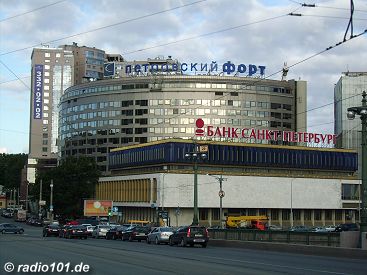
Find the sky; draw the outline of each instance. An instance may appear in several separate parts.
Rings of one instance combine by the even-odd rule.
[[[367,34],[348,40],[352,34],[350,27],[346,36],[347,41],[322,53],[327,48],[343,41],[350,18],[350,1],[344,0],[300,2],[310,4],[316,4],[316,7],[302,7],[299,1],[273,0],[139,0],[62,0],[14,0],[10,1],[0,0],[0,153],[28,153],[29,127],[31,55],[33,47],[38,47],[43,44],[52,47],[77,42],[78,44],[102,49],[109,53],[121,54],[126,60],[140,60],[162,56],[170,56],[182,62],[193,63],[210,63],[215,60],[219,65],[231,60],[235,64],[257,64],[266,66],[265,76],[272,75],[270,79],[281,80],[281,73],[271,75],[281,70],[285,61],[290,68],[287,79],[303,80],[307,81],[307,108],[308,132],[327,133],[334,133],[334,113],[333,108],[334,86],[345,71],[356,72],[367,71]],[[353,35],[359,34],[367,30],[367,0],[354,0]],[[290,16],[289,13],[301,14],[303,16]]]

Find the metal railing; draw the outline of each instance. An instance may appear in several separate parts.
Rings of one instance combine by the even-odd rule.
[[[226,240],[251,241],[268,242],[272,242],[293,244],[314,245],[321,246],[340,247],[340,233],[336,232],[305,232],[283,231],[264,231],[249,229],[209,229],[209,239]]]

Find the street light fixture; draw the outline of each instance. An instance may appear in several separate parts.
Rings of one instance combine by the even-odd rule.
[[[225,195],[225,193],[222,189],[222,183],[223,181],[227,181],[227,178],[223,178],[221,174],[220,177],[208,174],[210,176],[214,178],[219,181],[220,185],[220,191],[218,193],[220,200],[220,215],[219,213],[220,219],[220,226],[221,230],[223,227],[223,222],[222,217],[223,213],[222,204],[222,200]]]
[[[197,225],[199,224],[198,215],[198,183],[197,178],[198,162],[207,159],[207,153],[202,151],[195,143],[194,147],[194,151],[193,152],[189,152],[184,154],[185,159],[190,160],[193,162],[194,180],[194,213],[192,225]]]
[[[360,201],[361,199],[360,220],[360,229],[361,239],[362,241],[363,232],[367,232],[367,106],[366,93],[367,92],[363,91],[362,96],[362,106],[355,107],[351,107],[347,109],[347,118],[351,120],[354,119],[356,114],[360,116],[361,121],[362,125],[362,140],[361,144],[362,150],[362,178],[361,193],[360,191],[361,196]]]
[[[50,189],[51,187],[50,196],[50,219],[52,223],[53,221],[53,187],[54,187],[53,183],[53,179],[51,179]]]

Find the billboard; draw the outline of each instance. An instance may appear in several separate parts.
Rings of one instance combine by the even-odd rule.
[[[109,200],[84,200],[84,216],[108,216],[109,208],[112,209],[113,202]]]
[[[108,62],[110,63],[105,63],[104,66],[104,77],[114,77],[115,73],[115,63],[113,62]]]

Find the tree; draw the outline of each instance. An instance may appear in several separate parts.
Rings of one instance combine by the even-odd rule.
[[[22,168],[26,165],[27,161],[27,155],[25,154],[7,154],[1,153],[0,156],[0,184],[2,185],[7,189],[17,188],[20,187],[21,179],[21,172]]]
[[[31,193],[35,198],[39,198],[40,181],[42,178],[42,199],[47,201],[48,208],[49,210],[50,190],[50,185],[52,179],[53,181],[53,203],[54,213],[70,218],[74,218],[82,216],[84,199],[94,198],[95,194],[95,187],[98,181],[100,174],[94,159],[83,157],[76,158],[74,157],[70,157],[61,162],[58,167],[43,171],[36,178],[36,183],[32,188]]]

